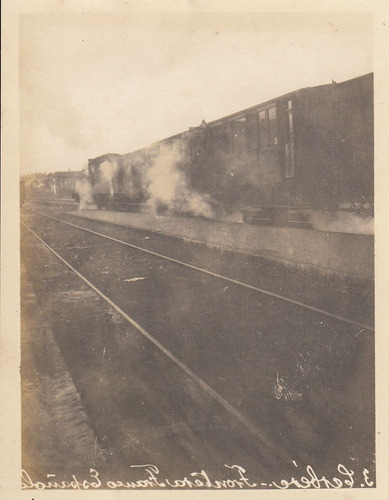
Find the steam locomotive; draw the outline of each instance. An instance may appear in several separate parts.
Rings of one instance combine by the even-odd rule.
[[[334,83],[301,89],[208,123],[203,122],[198,126],[158,142],[149,147],[125,155],[109,154],[88,160],[88,168],[94,201],[100,209],[104,207],[133,210],[138,210],[152,201],[158,210],[195,215],[202,214],[195,203],[184,203],[192,196],[209,208],[209,215],[239,211],[246,220],[258,218],[267,219],[276,225],[285,225],[299,213],[308,218],[313,211],[348,211],[372,215],[373,208],[374,160],[373,113],[373,73],[339,83]],[[167,176],[173,172],[178,183],[169,199],[155,195],[153,174],[158,174],[158,164]],[[174,167],[168,165],[169,155]]]

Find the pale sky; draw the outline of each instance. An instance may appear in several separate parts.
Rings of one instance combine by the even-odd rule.
[[[20,143],[21,173],[79,170],[86,164],[88,159],[110,152],[123,154],[197,125],[203,120],[210,121],[300,88],[347,80],[373,71],[373,43],[372,16],[348,12],[344,14],[255,13],[243,14],[65,14],[25,14],[20,17],[20,114],[21,132]]]

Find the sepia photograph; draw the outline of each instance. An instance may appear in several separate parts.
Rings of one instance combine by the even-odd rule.
[[[202,11],[189,3],[187,10],[30,10],[18,14],[18,181],[20,220],[20,488],[37,500],[39,492],[95,490],[116,491],[257,491],[259,495],[283,490],[377,490],[375,287],[375,72],[373,57],[373,12],[256,12]]]

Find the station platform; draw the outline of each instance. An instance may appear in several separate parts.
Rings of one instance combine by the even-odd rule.
[[[338,233],[287,227],[277,227],[250,225],[242,223],[224,222],[191,218],[183,218],[150,214],[92,210],[78,210],[70,213],[77,216],[160,233],[224,249],[247,253],[269,259],[277,260],[294,266],[313,267],[328,273],[333,273],[357,278],[373,280],[374,276],[374,237],[370,235]]]

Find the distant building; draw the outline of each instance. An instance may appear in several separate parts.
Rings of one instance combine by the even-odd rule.
[[[52,196],[52,199],[69,199],[73,197],[75,190],[76,185],[76,181],[81,178],[81,171],[63,171],[61,172],[54,172],[51,176],[51,181],[50,192]]]
[[[40,173],[29,174],[21,177],[21,179],[25,184],[26,198],[36,198],[53,200],[60,199],[73,199],[76,189],[76,182],[80,179],[86,176],[82,171],[61,171],[48,174]]]

